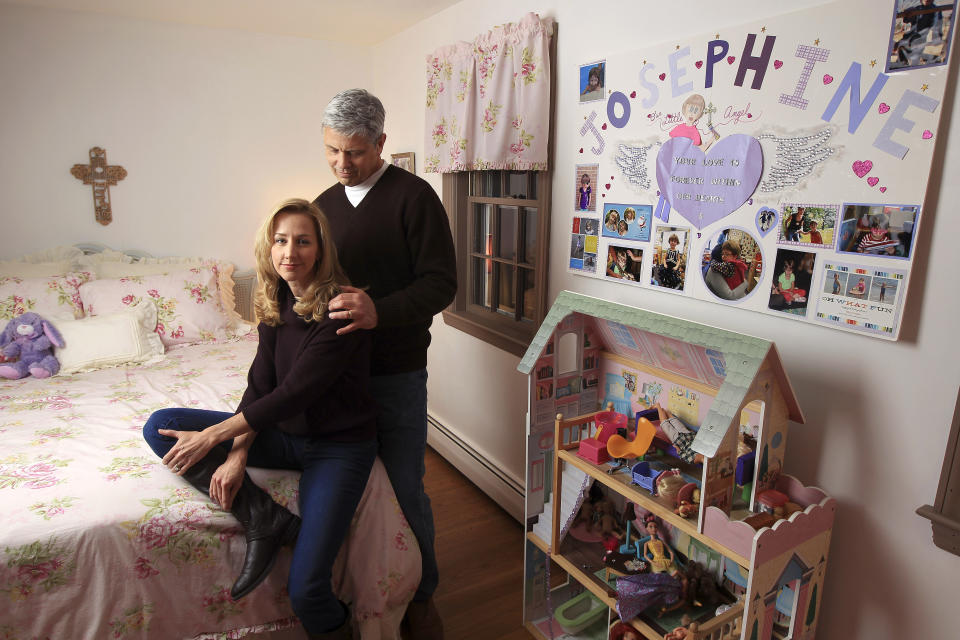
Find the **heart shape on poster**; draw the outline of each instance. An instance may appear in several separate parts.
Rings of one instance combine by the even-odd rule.
[[[736,57],[731,55],[732,56],[728,56],[727,59],[728,64],[732,65],[736,59]]]
[[[775,224],[777,217],[777,210],[767,207],[761,207],[758,211],[755,220],[756,226],[759,233],[762,237],[766,236],[771,230],[775,228]]]
[[[666,74],[664,73],[662,73],[658,76],[661,81],[665,80]]]
[[[734,212],[750,198],[760,180],[763,164],[763,152],[758,140],[746,134],[733,134],[722,139],[705,154],[688,138],[676,137],[663,144],[657,158],[656,171],[658,186],[671,206],[699,229],[719,220]]]
[[[884,102],[881,102],[879,106],[878,107],[878,111],[880,114],[884,114],[888,112],[890,110],[890,106]]]
[[[922,139],[927,140],[933,137],[933,133],[929,130],[924,130],[922,134]]]
[[[862,178],[868,174],[872,170],[873,166],[872,161],[868,160],[863,161],[857,160],[852,165],[853,172],[857,175],[858,178]]]
[[[827,85],[833,82],[834,79],[832,75],[828,74],[825,74],[822,80],[824,85]]]
[[[630,97],[631,99],[636,98],[636,92],[635,90],[631,92]]]
[[[579,153],[581,153],[582,154],[584,150],[582,147],[579,149]]]
[[[868,177],[867,182],[870,187],[874,187],[879,182],[879,178],[875,177]]]
[[[607,128],[607,123],[603,123],[603,125],[601,127],[602,130],[606,130]]]
[[[702,67],[703,63],[703,61],[701,60],[699,60],[695,62],[695,66],[698,70],[699,69]]]
[[[783,65],[783,61],[781,60],[774,60],[774,68],[776,69],[780,69]]]
[[[605,189],[609,190],[611,187],[610,183],[607,183],[604,185]]]
[[[883,186],[879,188],[879,190],[881,193],[885,193],[887,189],[887,187],[885,186]]]

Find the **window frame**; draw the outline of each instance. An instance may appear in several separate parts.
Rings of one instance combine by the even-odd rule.
[[[547,313],[547,287],[548,281],[552,182],[551,171],[532,172],[536,187],[536,199],[470,196],[470,181],[480,172],[474,171],[443,174],[443,203],[449,217],[457,253],[458,290],[454,301],[442,314],[445,323],[501,349],[522,357]],[[495,264],[506,264],[518,270],[532,268],[534,275],[533,295],[534,299],[530,321],[522,321],[523,308],[517,306],[512,316],[472,303],[472,290],[474,257],[472,231],[473,204],[489,204],[495,207],[518,207],[513,259],[495,257],[488,258]],[[520,210],[525,207],[537,208],[537,240],[532,267],[520,258],[525,252],[523,224]],[[505,182],[509,171],[504,169],[500,179]],[[520,284],[518,277],[516,288],[519,295]],[[519,296],[515,295],[515,303],[519,303]],[[492,225],[499,220],[496,215]]]

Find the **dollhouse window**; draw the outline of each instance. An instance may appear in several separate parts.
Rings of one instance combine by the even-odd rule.
[[[578,335],[574,332],[569,332],[562,335],[559,340],[558,357],[559,375],[566,375],[578,371]]]

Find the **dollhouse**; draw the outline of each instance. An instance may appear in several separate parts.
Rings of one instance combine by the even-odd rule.
[[[565,291],[560,293],[518,367],[530,380],[528,423],[524,613],[526,626],[536,637],[604,640],[618,616],[647,640],[682,637],[692,640],[769,640],[775,638],[814,639],[837,501],[819,489],[806,486],[782,470],[789,423],[805,421],[773,342]],[[682,599],[670,606],[630,609],[626,585],[644,582],[650,556],[642,550],[644,518],[653,521],[680,567]],[[622,441],[653,427],[644,416],[670,416],[690,434],[683,453],[667,439],[665,425],[657,425],[653,446],[629,460],[597,458],[596,449],[611,436],[609,424],[629,425],[617,432]],[[691,593],[687,576],[696,571],[699,585],[708,575],[711,589]]]

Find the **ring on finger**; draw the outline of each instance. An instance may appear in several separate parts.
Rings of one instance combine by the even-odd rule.
[[[353,318],[352,310],[348,310],[348,318],[351,319]]]
[[[174,464],[173,471],[175,472],[179,472],[181,469],[182,468],[180,464],[176,464],[175,466]]]

